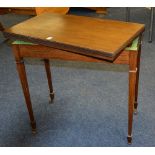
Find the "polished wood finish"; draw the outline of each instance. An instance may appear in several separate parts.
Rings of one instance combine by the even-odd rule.
[[[47,77],[48,83],[50,94],[49,94],[51,102],[50,102],[51,104],[54,98],[54,94],[52,82],[52,79],[50,67],[50,63],[48,59],[44,59],[45,68]]]
[[[129,145],[132,141],[132,128],[133,116],[134,104],[135,100],[136,84],[137,68],[137,60],[138,52],[136,51],[131,51],[129,54],[129,94],[128,109],[128,136],[127,138]]]
[[[35,10],[37,15],[43,14],[44,13],[48,13],[46,12],[51,13],[65,14],[69,11],[69,7],[36,7]]]
[[[18,46],[17,44],[17,46],[13,46],[13,50],[15,58],[16,63],[19,76],[23,90],[24,95],[27,107],[29,113],[30,121],[33,133],[34,132],[36,132],[36,124],[33,113],[31,101],[30,97],[29,88],[28,84],[27,79],[25,68],[24,61],[20,54],[20,48]]]
[[[30,97],[24,64],[22,61],[24,57],[40,58],[44,60],[46,72],[47,75],[50,93],[51,95],[53,92],[52,80],[51,77],[49,59],[58,59],[75,61],[98,62],[103,62],[119,64],[129,64],[129,88],[128,111],[128,143],[132,143],[132,131],[133,113],[137,100],[138,90],[139,68],[140,62],[141,36],[139,39],[138,50],[125,51],[126,47],[131,44],[134,38],[141,35],[144,30],[144,25],[140,24],[128,23],[116,21],[95,19],[93,18],[70,16],[66,15],[48,14],[43,15],[39,16],[5,30],[5,34],[7,37],[29,41],[38,44],[28,45],[18,45],[14,44],[13,46],[15,58],[17,63],[17,67],[23,90],[30,117],[31,123],[35,122],[33,115],[32,107]],[[48,37],[53,37],[50,42]],[[35,129],[35,125],[32,125],[32,129]]]
[[[140,38],[140,40],[138,49],[137,53],[138,51],[137,60],[137,65],[136,63],[137,71],[136,78],[135,91],[135,95],[134,108],[134,114],[137,114],[137,109],[138,103],[137,99],[138,101],[138,91],[139,79],[140,65],[141,50],[141,43],[142,45],[141,40]]]
[[[32,15],[36,15],[35,9],[32,7],[4,7],[2,8],[1,6],[0,10],[0,14],[2,14],[0,15],[10,13],[23,14]]]
[[[20,49],[18,54],[18,59],[16,57],[16,61],[18,60],[18,61],[25,57],[40,58],[44,60],[45,66],[48,82],[50,93],[51,100],[53,100],[54,96],[52,83],[52,79],[50,69],[49,59],[56,59],[74,61],[94,62],[96,62],[111,63],[106,60],[100,59],[98,59],[93,57],[89,57],[87,56],[69,52],[40,45],[13,45],[14,49]],[[137,101],[138,89],[139,68],[140,62],[140,53],[141,45],[139,42],[139,47],[137,51],[122,51],[122,52],[113,63],[116,64],[129,64],[129,93],[128,112],[128,136],[127,138],[129,145],[132,141],[132,131],[133,113],[135,101]],[[20,72],[19,68],[18,71]],[[29,104],[29,103],[30,102],[26,103]],[[18,50],[13,50],[16,51]],[[29,101],[29,96],[28,99]]]
[[[85,17],[70,15],[60,15],[56,14],[46,13],[30,19],[5,30],[4,34],[6,37],[33,42],[39,44],[56,48],[69,51],[73,51],[76,53],[102,58],[113,61],[123,49],[131,43],[133,39],[140,35],[141,32],[144,31],[144,24],[129,23],[118,21],[102,19],[98,19],[89,17]]]
[[[55,59],[71,61],[75,61],[92,62],[98,62],[107,63],[111,63],[106,60],[92,57],[91,56],[87,56],[75,53],[66,51],[53,48],[45,46],[39,45],[19,45],[20,48],[22,52],[22,56],[25,57],[31,57],[40,58],[45,59],[43,58],[50,59]],[[125,50],[112,62],[115,64],[128,64],[129,62],[129,51]]]

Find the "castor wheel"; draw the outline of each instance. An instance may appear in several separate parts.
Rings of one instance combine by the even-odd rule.
[[[48,95],[50,95],[49,102],[50,104],[53,103],[54,98],[55,94],[54,96],[55,93],[53,92]]]
[[[128,144],[132,144],[132,136],[128,136],[127,139]]]

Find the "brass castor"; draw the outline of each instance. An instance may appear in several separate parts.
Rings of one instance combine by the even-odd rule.
[[[132,144],[132,136],[128,136],[127,138],[128,144]]]
[[[53,92],[49,94],[50,96],[50,98],[49,103],[53,103],[54,98],[55,94],[54,92]]]

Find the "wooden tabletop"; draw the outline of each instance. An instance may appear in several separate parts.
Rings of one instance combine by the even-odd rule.
[[[57,48],[70,51],[72,52],[79,53],[105,59],[112,60],[127,46],[138,36],[144,31],[144,25],[142,24],[124,22],[105,19],[98,19],[90,17],[77,16],[71,15],[63,15],[47,13],[32,18],[5,30],[4,34],[7,38],[33,42],[34,43]]]

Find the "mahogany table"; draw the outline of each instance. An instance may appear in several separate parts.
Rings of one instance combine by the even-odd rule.
[[[129,86],[128,109],[128,135],[127,137],[128,143],[132,143],[132,126],[134,109],[136,112],[137,106],[138,87],[139,73],[140,59],[141,47],[141,37],[144,30],[144,24],[130,23],[126,22],[103,19],[99,19],[88,17],[77,16],[69,15],[60,15],[56,14],[46,13],[30,19],[11,27],[12,28],[5,29],[4,34],[7,38],[15,40],[21,40],[12,45],[19,75],[24,95],[30,118],[31,123],[32,131],[36,131],[36,124],[33,112],[30,96],[26,73],[25,71],[24,60],[25,57],[40,58],[44,60],[46,70],[50,93],[51,100],[53,100],[54,96],[50,68],[49,59],[59,59],[76,61],[97,62],[102,62],[118,64],[129,64]],[[133,45],[134,43],[137,47],[128,47]]]

